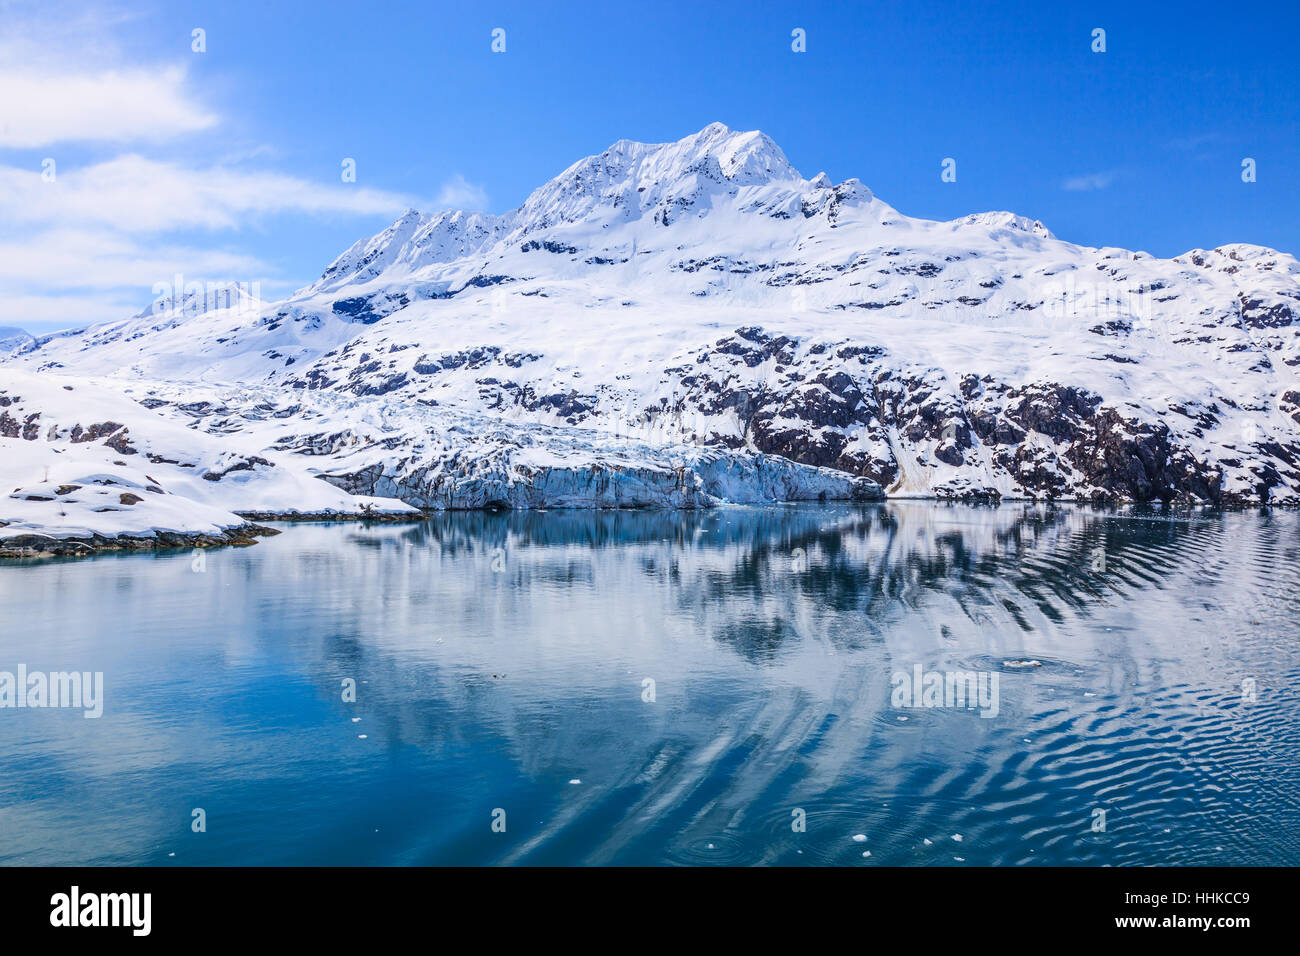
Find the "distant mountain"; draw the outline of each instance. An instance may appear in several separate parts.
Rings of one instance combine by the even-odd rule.
[[[35,337],[21,328],[13,327],[0,327],[0,359],[33,350],[37,344]]]
[[[618,143],[567,168],[506,215],[409,210],[383,231],[348,248],[311,284],[279,303],[240,302],[167,309],[49,339],[0,366],[66,376],[107,376],[162,415],[219,435],[253,435],[339,488],[429,506],[621,503],[564,481],[545,489],[568,448],[576,473],[627,475],[640,464],[674,473],[702,449],[734,456],[707,473],[703,500],[780,498],[781,488],[722,481],[716,468],[754,468],[764,455],[877,483],[892,495],[1300,503],[1300,265],[1293,256],[1242,243],[1161,260],[1143,252],[1078,246],[1056,238],[1042,223],[1008,212],[985,212],[942,223],[903,216],[854,178],[835,185],[823,173],[805,180],[767,135],[712,125],[673,144]],[[867,493],[829,484],[819,469],[789,484],[792,495]],[[662,488],[633,498],[639,503],[682,503]]]

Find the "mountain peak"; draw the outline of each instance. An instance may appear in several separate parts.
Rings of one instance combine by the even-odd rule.
[[[621,139],[599,154],[581,159],[532,193],[514,215],[514,230],[520,235],[582,220],[608,222],[633,220],[647,215],[664,224],[679,217],[684,209],[701,204],[708,196],[735,195],[741,188],[783,183],[800,190],[807,185],[777,144],[760,131],[734,131],[721,123],[714,123],[695,133],[673,142],[651,144]]]
[[[800,181],[802,177],[789,161],[779,146],[761,130],[735,131],[718,121],[674,143],[657,144],[645,147],[689,168],[697,167],[701,162],[714,161],[722,175],[728,180],[742,184],[773,181]]]
[[[1015,230],[1032,234],[1044,239],[1055,239],[1054,234],[1040,221],[1006,211],[990,211],[972,214],[951,221],[954,225],[975,226],[991,231],[1004,230]]]

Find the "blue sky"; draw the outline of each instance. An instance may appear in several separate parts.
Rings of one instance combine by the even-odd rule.
[[[570,163],[621,138],[664,142],[715,122],[769,133],[806,176],[857,177],[906,215],[943,218],[1002,208],[1043,220],[1061,239],[1139,249],[1163,256],[1240,240],[1300,253],[1300,4],[667,3],[594,5],[574,3],[0,3],[0,323],[39,331],[125,316],[146,306],[178,270],[189,280],[260,282],[263,297],[278,298],[313,279],[350,242],[381,229],[409,204],[425,210],[450,205],[504,212]],[[941,182],[939,165],[946,156],[957,160],[957,182]],[[806,30],[807,53],[791,51],[791,30]],[[506,53],[491,52],[491,30],[506,30]],[[1254,158],[1258,181],[1243,184],[1241,162]],[[356,160],[356,183],[341,182],[343,159]],[[193,29],[206,30],[206,53],[191,51]],[[1106,30],[1106,52],[1091,51],[1093,28]],[[52,158],[55,178],[40,177]]]

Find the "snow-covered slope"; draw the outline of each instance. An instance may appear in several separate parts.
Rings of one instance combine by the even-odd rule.
[[[0,370],[92,377],[141,399],[225,404],[224,426],[206,414],[187,421],[192,430],[230,429],[267,450],[310,436],[330,447],[329,480],[346,489],[399,496],[418,505],[479,500],[457,485],[487,467],[501,484],[480,498],[505,505],[609,503],[608,498],[540,477],[569,454],[577,471],[696,468],[700,448],[735,452],[729,463],[761,483],[758,453],[871,479],[894,494],[1300,502],[1300,264],[1289,254],[1238,244],[1163,260],[1141,252],[1077,246],[1056,238],[1042,223],[1007,212],[985,212],[941,223],[902,216],[857,180],[804,179],[768,136],[714,125],[673,144],[620,142],[571,166],[506,215],[408,211],[385,231],[351,246],[308,286],[282,302],[171,310],[38,340],[37,349],[8,358]],[[354,421],[368,422],[366,455],[342,455],[329,435],[355,433]],[[678,504],[654,481],[633,500]],[[275,433],[256,423],[260,405],[278,408]],[[815,470],[798,474],[804,493],[828,480]],[[442,475],[436,490],[414,473]],[[530,490],[506,493],[525,473]]]
[[[882,491],[872,480],[756,453],[649,443],[573,428],[505,422],[478,415],[419,406],[400,410],[327,392],[299,394],[262,386],[143,385],[5,370],[0,377],[0,486],[13,487],[0,502],[0,556],[27,553],[78,553],[99,547],[220,543],[220,537],[248,538],[247,519],[296,516],[389,518],[416,517],[424,510],[480,508],[659,507],[698,508],[721,504],[813,500],[878,500]],[[41,538],[76,544],[56,551]]]
[[[51,550],[40,538],[79,541],[123,535],[146,544],[248,537],[247,521],[235,511],[350,515],[373,512],[403,513],[414,510],[398,501],[353,496],[319,480],[296,457],[264,452],[259,442],[235,434],[215,435],[158,413],[117,388],[55,375],[36,375],[5,370],[0,380],[0,553]]]

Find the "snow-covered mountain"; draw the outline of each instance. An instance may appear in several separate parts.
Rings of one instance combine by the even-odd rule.
[[[712,125],[673,144],[618,143],[567,168],[507,215],[408,211],[387,229],[348,248],[311,284],[281,302],[152,309],[133,319],[42,338],[35,349],[7,358],[0,371],[96,378],[195,430],[249,437],[313,461],[316,473],[343,488],[427,504],[470,501],[429,485],[430,474],[457,481],[502,450],[489,499],[510,505],[547,504],[555,495],[535,490],[548,456],[578,455],[584,469],[612,454],[619,475],[635,462],[670,469],[704,449],[730,453],[741,471],[765,455],[876,481],[891,494],[1300,503],[1300,265],[1293,256],[1246,244],[1163,259],[1115,248],[1090,249],[1057,239],[1042,223],[1002,211],[937,222],[902,216],[856,180],[804,179],[767,135]],[[568,504],[588,500],[564,482]]]
[[[34,349],[37,345],[35,337],[23,329],[14,327],[0,327],[0,359]]]

